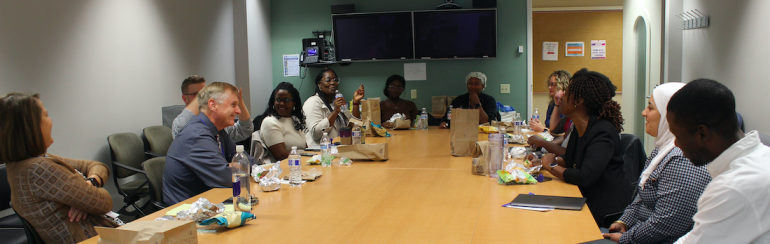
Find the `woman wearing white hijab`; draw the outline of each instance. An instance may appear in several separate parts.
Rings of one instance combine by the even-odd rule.
[[[621,218],[610,226],[609,230],[616,233],[604,234],[605,238],[621,243],[673,243],[680,237],[692,229],[694,223],[692,219],[697,210],[697,200],[711,179],[706,167],[696,167],[685,157],[680,149],[675,146],[675,136],[670,132],[668,123],[666,119],[666,109],[671,96],[684,86],[684,83],[665,83],[655,88],[649,100],[648,106],[641,114],[646,118],[645,133],[655,137],[655,148],[648,159],[640,180],[634,200],[625,210]]]

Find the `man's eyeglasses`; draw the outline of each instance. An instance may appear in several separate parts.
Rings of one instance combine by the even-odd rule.
[[[282,102],[284,103],[293,102],[293,99],[291,98],[276,98],[275,101],[276,103],[280,103]]]
[[[394,91],[402,91],[406,88],[402,87],[392,86],[388,86],[388,89]]]
[[[331,78],[333,79],[328,79],[324,80],[324,82],[329,83],[334,82],[339,83],[340,81],[340,79],[338,78]]]
[[[198,92],[194,92],[196,93],[186,93],[182,95],[194,96],[197,96]]]

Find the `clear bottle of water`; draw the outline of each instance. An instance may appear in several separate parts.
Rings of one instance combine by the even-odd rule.
[[[335,93],[335,99],[342,97],[344,96],[338,91],[340,90],[336,90]]]
[[[250,183],[249,175],[250,167],[250,162],[245,154],[243,145],[236,145],[236,153],[233,157],[230,166],[232,171],[233,193],[233,203],[235,211],[251,212],[251,206]]]
[[[354,126],[354,127],[352,130],[352,143],[353,145],[362,144],[362,131],[360,126]]]
[[[426,130],[428,129],[428,117],[427,113],[426,108],[422,108],[422,112],[420,117],[421,123],[421,128],[419,129]]]
[[[505,127],[501,122],[498,122],[497,125],[498,133],[502,135],[503,140],[502,147],[503,149],[503,153],[502,158],[504,163],[508,158],[508,152],[507,148],[509,139],[508,138]]]
[[[331,152],[330,141],[328,137],[328,133],[324,132],[321,141],[320,146],[322,154],[321,161],[321,165],[325,167],[330,167],[331,165],[332,157]]]
[[[338,97],[339,98],[344,96],[338,91],[340,90],[336,90],[335,93],[335,101]],[[343,111],[347,108],[347,104],[346,104],[342,106],[341,107],[341,111]],[[333,102],[332,103],[333,105]]]
[[[451,118],[453,106],[450,105],[449,110],[447,114],[447,120],[450,120],[451,122]]]
[[[289,180],[290,178],[290,187],[296,187],[300,186],[302,181],[301,176],[301,157],[297,151],[297,146],[292,146],[291,152],[288,158],[288,163],[290,171]]]
[[[534,119],[538,119],[539,121],[540,116],[538,110],[538,108],[534,108],[533,114],[532,117]]]

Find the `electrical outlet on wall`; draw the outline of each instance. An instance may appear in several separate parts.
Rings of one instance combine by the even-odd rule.
[[[411,99],[417,99],[417,91],[416,89],[412,89],[411,92]]]
[[[510,92],[510,84],[501,84],[500,91],[501,94],[509,94]]]

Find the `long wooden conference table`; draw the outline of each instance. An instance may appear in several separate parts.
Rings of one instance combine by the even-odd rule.
[[[325,173],[318,180],[304,184],[301,188],[292,188],[285,184],[276,192],[264,192],[252,181],[252,193],[259,198],[259,204],[251,211],[258,217],[244,226],[217,233],[198,233],[199,243],[462,243],[579,243],[603,238],[586,205],[581,211],[559,210],[540,212],[501,207],[520,194],[551,195],[581,197],[578,187],[556,180],[530,185],[499,185],[495,179],[471,174],[471,157],[454,157],[450,155],[449,131],[430,126],[430,130],[417,130],[389,131],[393,137],[366,137],[366,143],[388,142],[390,159],[384,162],[356,161],[350,166],[339,166],[335,163],[333,167],[308,166],[303,157],[303,171],[315,168]],[[135,221],[151,221],[183,203],[191,203],[202,197],[216,203],[221,202],[232,196],[232,189],[213,189],[163,210],[158,211]],[[97,243],[97,236],[82,243]],[[488,134],[479,134],[479,140],[486,140]],[[283,161],[283,172],[288,175],[288,168]]]

